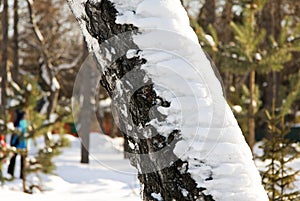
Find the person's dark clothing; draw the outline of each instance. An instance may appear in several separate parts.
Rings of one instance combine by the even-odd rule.
[[[16,119],[14,123],[14,125],[18,133],[12,134],[11,140],[10,142],[11,146],[15,147],[18,149],[22,150],[26,150],[27,145],[26,140],[25,133],[26,135],[28,125],[26,120],[24,118],[25,113],[17,111],[16,114]],[[10,159],[10,163],[8,168],[8,172],[12,177],[14,176],[14,172],[17,154],[16,152],[13,157]],[[24,179],[23,178],[24,160],[24,156],[21,155],[21,161],[20,178]]]
[[[18,154],[14,154],[14,155],[10,160],[10,162],[8,168],[8,173],[12,176],[14,176],[14,172],[15,168],[16,158]],[[24,163],[24,158],[25,157],[21,156],[21,165],[20,174],[20,178],[23,179],[23,175]]]

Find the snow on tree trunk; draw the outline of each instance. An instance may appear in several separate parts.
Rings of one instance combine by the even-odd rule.
[[[261,179],[252,159],[252,154],[224,97],[220,83],[199,44],[195,34],[189,25],[189,19],[179,0],[133,0],[129,1],[119,0],[68,0],[70,7],[80,24],[90,50],[94,55],[99,65],[99,69],[102,73],[101,82],[112,98],[117,111],[120,129],[126,137],[129,146],[128,155],[132,165],[137,168],[142,190],[142,196],[144,200],[183,200],[228,201],[235,200],[252,201],[257,200],[261,201],[268,200],[267,196],[261,184]]]

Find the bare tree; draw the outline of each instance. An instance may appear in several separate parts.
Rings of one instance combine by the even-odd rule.
[[[205,31],[208,32],[208,26],[214,24],[216,20],[216,1],[214,0],[206,0],[203,6],[201,7],[198,18],[198,22],[203,28],[204,26]]]
[[[19,8],[18,4],[18,0],[14,0],[14,8],[13,6],[14,12],[14,21],[13,28],[14,32],[13,39],[13,64],[12,77],[14,81],[18,83],[19,79],[18,80],[19,68],[19,47],[18,43],[19,41],[18,28],[19,14],[18,10]]]
[[[82,111],[79,115],[79,122],[83,122],[79,129],[79,133],[81,133],[82,144],[81,147],[81,163],[89,163],[89,155],[90,139],[91,115],[92,109],[91,111],[92,106],[91,101],[93,94],[91,90],[85,90],[92,88],[92,69],[91,67],[86,70],[90,70],[82,75],[84,75],[83,79],[84,78],[86,80],[85,84],[81,85],[80,89],[83,96],[83,100],[82,107],[87,109]],[[84,48],[84,56],[86,57],[88,56],[88,52],[87,47],[85,42],[82,44],[84,45],[83,50]]]
[[[35,2],[32,0],[27,0],[27,4],[29,20],[31,29],[33,36],[31,40],[29,38],[31,37],[24,38],[26,44],[30,45],[38,53],[36,58],[35,63],[38,63],[39,80],[41,86],[44,91],[48,92],[47,100],[46,118],[52,124],[54,119],[50,118],[53,114],[57,114],[57,109],[61,87],[61,83],[59,81],[59,75],[63,72],[77,67],[79,62],[82,58],[82,54],[78,55],[75,59],[71,54],[67,55],[70,58],[64,58],[63,51],[53,51],[55,45],[60,45],[64,48],[63,44],[57,44],[57,39],[60,33],[65,31],[65,29],[59,30],[61,29],[60,25],[67,22],[63,21],[55,20],[50,25],[51,19],[47,18],[48,22],[47,26],[41,26],[41,21],[37,21]],[[42,4],[37,5],[40,6],[45,6],[48,4],[48,8],[54,15],[56,10],[53,5],[52,1],[46,1]],[[52,142],[51,143],[52,136],[50,129],[45,135],[45,140],[50,147]],[[46,12],[45,8],[41,8],[45,13],[49,14],[48,11]],[[60,116],[55,118],[60,119]],[[54,38],[55,40],[50,40]],[[62,114],[63,116],[66,114]]]
[[[2,64],[1,71],[1,114],[5,116],[1,117],[4,118],[6,118],[5,112],[7,102],[6,98],[7,76],[7,70],[8,50],[8,2],[7,0],[3,0],[3,4],[2,23],[2,48],[1,46],[2,52],[2,59],[1,66]]]

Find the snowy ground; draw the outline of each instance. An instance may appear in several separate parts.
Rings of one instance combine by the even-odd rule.
[[[38,192],[32,195],[23,193],[21,192],[22,186],[22,182],[19,178],[13,182],[5,183],[4,187],[0,187],[0,197],[5,198],[6,201],[14,201],[18,200],[27,201],[54,201],[52,200],[60,201],[64,200],[81,201],[105,201],[110,200],[119,201],[131,201],[140,200],[139,195],[139,186],[136,178],[135,171],[130,165],[128,161],[124,160],[121,152],[112,143],[120,144],[118,142],[110,140],[102,135],[96,134],[91,134],[91,151],[90,164],[86,165],[80,164],[80,142],[77,138],[69,137],[73,145],[69,148],[66,148],[63,153],[55,159],[57,170],[55,171],[56,175],[40,175],[43,181],[43,188],[47,190],[43,192]],[[16,166],[16,178],[19,174],[19,163]],[[35,150],[33,148],[31,152],[32,154]],[[36,178],[32,177],[28,179],[36,179]]]
[[[40,175],[42,179],[43,183],[44,192],[38,192],[33,195],[22,193],[22,182],[19,178],[12,182],[8,182],[2,187],[0,187],[0,197],[4,197],[6,201],[14,201],[18,200],[27,201],[61,201],[65,200],[80,201],[105,201],[109,200],[120,201],[131,201],[140,200],[139,195],[139,185],[135,174],[135,170],[130,166],[128,161],[123,159],[123,155],[120,149],[120,141],[111,139],[102,135],[95,134],[91,134],[90,161],[90,165],[84,165],[79,163],[80,159],[80,139],[69,136],[71,143],[71,147],[65,149],[61,155],[54,159],[57,166],[56,175]],[[300,169],[300,159],[291,164],[296,169]],[[256,160],[256,165],[263,170],[264,164]],[[16,177],[19,177],[19,162],[16,165]],[[256,154],[261,154],[261,149],[258,149],[258,143],[255,147]],[[300,174],[295,188],[300,189]],[[35,154],[36,149],[31,148],[30,154]],[[37,180],[32,175],[28,180]]]

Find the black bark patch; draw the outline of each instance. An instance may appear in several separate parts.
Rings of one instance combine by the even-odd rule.
[[[129,31],[137,30],[137,28],[132,25],[125,24],[123,25],[117,24],[115,23],[117,11],[114,6],[113,3],[107,0],[103,0],[99,2],[93,2],[89,0],[88,0],[86,4],[85,9],[88,19],[85,19],[87,23],[86,27],[89,32],[94,38],[98,39],[99,44],[100,43],[118,34]]]

